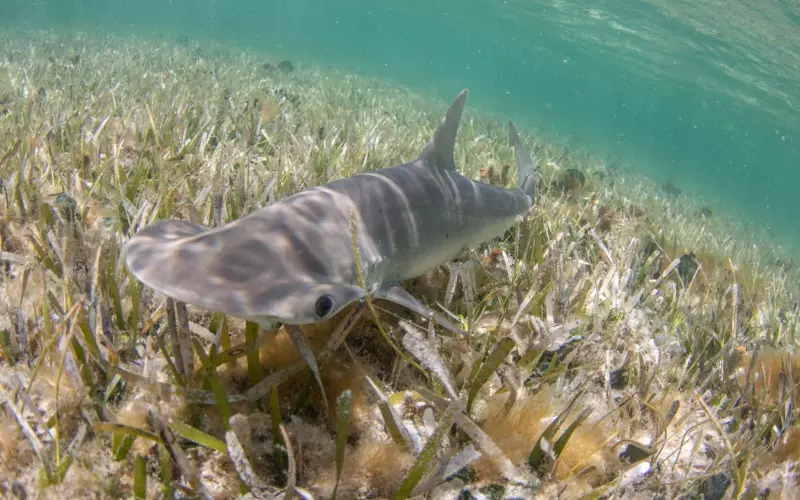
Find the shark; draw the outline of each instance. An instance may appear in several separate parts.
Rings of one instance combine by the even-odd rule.
[[[124,245],[125,261],[132,274],[145,285],[177,301],[252,321],[268,329],[278,324],[303,325],[327,320],[355,301],[363,302],[366,296],[396,303],[438,323],[441,327],[462,334],[466,333],[443,316],[424,305],[403,288],[400,282],[419,276],[450,261],[460,259],[478,245],[503,235],[518,219],[533,210],[536,167],[524,147],[512,122],[508,122],[510,146],[514,148],[518,169],[518,186],[508,189],[469,179],[456,170],[454,155],[456,137],[468,94],[465,88],[452,103],[422,152],[413,160],[399,165],[361,173],[313,187],[262,207],[238,219],[213,228],[184,220],[162,219],[140,228]]]

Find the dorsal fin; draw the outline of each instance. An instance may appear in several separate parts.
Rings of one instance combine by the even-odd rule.
[[[468,90],[464,89],[457,97],[451,105],[436,130],[432,138],[418,158],[418,161],[430,166],[455,170],[454,155],[455,142],[458,129],[465,104],[467,98]]]

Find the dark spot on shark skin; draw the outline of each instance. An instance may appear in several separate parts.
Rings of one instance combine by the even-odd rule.
[[[284,72],[291,72],[295,69],[294,68],[293,64],[288,60],[282,60],[278,65],[278,69]]]

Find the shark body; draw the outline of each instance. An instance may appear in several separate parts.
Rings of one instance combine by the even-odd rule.
[[[468,93],[464,89],[454,101],[422,154],[408,163],[341,179],[303,191],[215,229],[179,220],[161,220],[144,227],[131,238],[125,248],[127,265],[135,276],[147,286],[180,301],[271,326],[276,322],[291,324],[309,324],[330,318],[349,304],[368,294],[403,305],[425,316],[432,315],[439,324],[458,333],[458,328],[420,303],[399,285],[400,281],[415,277],[460,256],[480,243],[501,235],[533,206],[534,165],[520,141],[513,124],[509,123],[509,139],[518,159],[519,187],[506,189],[471,180],[456,171],[453,156],[456,134]],[[355,232],[364,288],[360,284],[353,248],[352,228]]]

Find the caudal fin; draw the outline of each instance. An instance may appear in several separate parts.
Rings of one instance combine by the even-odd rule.
[[[535,187],[536,165],[522,143],[516,128],[510,120],[508,123],[509,133],[509,145],[514,149],[518,170],[518,186],[535,201]]]
[[[418,160],[432,167],[442,168],[455,170],[454,155],[455,141],[461,118],[468,94],[468,90],[464,89],[456,98],[449,108],[436,130],[432,138],[418,158]]]

